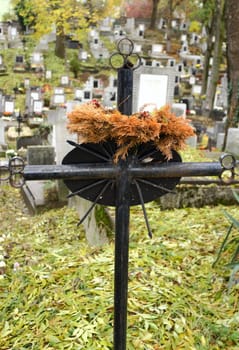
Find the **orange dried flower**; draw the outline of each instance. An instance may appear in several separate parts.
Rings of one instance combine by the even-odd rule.
[[[178,150],[183,149],[187,138],[194,135],[194,128],[190,126],[188,121],[181,117],[176,117],[171,111],[169,105],[152,112],[143,112],[137,113],[131,116],[127,116],[122,114],[116,110],[110,111],[104,108],[96,99],[90,103],[82,104],[76,107],[68,116],[69,122],[67,127],[70,132],[79,134],[80,142],[87,142],[98,143],[112,140],[117,144],[118,148],[115,155],[116,162],[120,157],[124,159],[131,148],[143,143],[153,142],[158,150],[159,149],[169,160],[172,156],[172,150]]]

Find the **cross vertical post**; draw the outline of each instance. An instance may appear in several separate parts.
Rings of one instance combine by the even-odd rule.
[[[129,229],[130,207],[130,182],[127,170],[128,162],[122,162],[120,175],[116,178],[116,214],[115,237],[115,261],[114,294],[114,350],[126,350],[127,318],[127,310],[128,288],[128,269],[129,247]]]
[[[114,350],[126,350],[127,330],[127,311],[128,289],[128,271],[129,249],[129,231],[130,209],[130,178],[128,172],[128,159],[119,161],[121,170],[116,179],[116,213],[115,217],[116,221],[115,230],[115,257],[114,280]],[[118,91],[117,98],[118,110],[123,114],[128,115],[132,114],[132,101],[133,79],[133,72],[126,64],[122,68],[118,69]]]

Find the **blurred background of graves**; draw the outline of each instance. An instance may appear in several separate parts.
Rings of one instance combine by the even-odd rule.
[[[191,147],[211,150],[220,150],[223,144],[227,105],[227,79],[225,59],[223,52],[213,109],[209,111],[206,96],[201,94],[207,34],[203,26],[196,29],[185,16],[178,16],[176,12],[172,20],[172,31],[169,45],[166,19],[162,16],[157,19],[155,31],[149,28],[149,18],[132,17],[122,16],[118,18],[105,18],[87,32],[80,42],[71,32],[65,36],[65,56],[62,60],[55,55],[56,34],[55,30],[37,40],[33,38],[31,28],[22,29],[17,21],[3,17],[0,23],[0,147],[1,155],[10,148],[27,152],[28,142],[29,146],[38,145],[58,146],[58,142],[64,143],[68,136],[66,130],[67,113],[78,104],[97,99],[108,108],[115,108],[117,99],[117,72],[110,66],[109,57],[115,51],[118,41],[126,37],[134,42],[134,53],[142,58],[141,67],[135,71],[134,82],[133,113],[145,106],[149,108],[160,107],[168,103],[176,115],[188,118],[195,128],[196,136],[187,141]],[[238,130],[233,128],[228,134],[234,137],[228,141],[227,151],[238,152]],[[54,130],[58,124],[58,117],[62,124],[61,141],[54,134]],[[28,141],[21,142],[22,137],[29,137]],[[214,62],[210,62],[211,69]]]

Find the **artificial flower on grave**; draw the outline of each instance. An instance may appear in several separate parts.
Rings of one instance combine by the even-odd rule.
[[[5,111],[4,113],[3,111],[3,116],[12,116],[13,114],[13,112],[9,112]]]
[[[101,105],[98,100],[92,100],[91,102],[85,103],[75,107],[73,111],[68,114],[68,123],[67,127],[70,132],[78,134],[81,143],[98,143],[112,141],[116,142],[117,148],[113,161],[117,162],[120,158],[125,159],[130,149],[142,144],[150,142],[154,144],[157,149],[165,156],[167,160],[172,159],[172,150],[179,151],[185,147],[187,138],[194,135],[194,129],[184,117],[178,117],[173,114],[169,106],[165,106],[159,109],[156,109],[150,112],[145,111],[141,111],[130,116],[122,114],[117,110],[110,110]]]

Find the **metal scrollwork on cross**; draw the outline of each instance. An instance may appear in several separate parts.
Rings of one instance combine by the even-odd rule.
[[[127,68],[133,70],[137,69],[141,64],[142,62],[141,57],[135,52],[134,51],[134,46],[133,42],[129,39],[128,38],[124,38],[118,41],[117,47],[118,51],[112,54],[109,59],[111,67],[116,70],[122,69],[123,68]]]
[[[17,156],[10,158],[7,164],[1,165],[0,166],[0,183],[4,181],[8,181],[12,187],[16,188],[20,188],[24,185],[25,181],[24,176],[24,171],[25,163],[23,159],[20,157]]]

